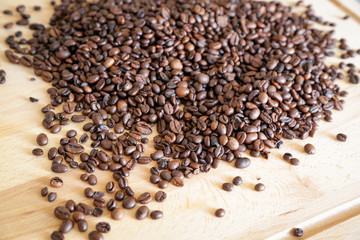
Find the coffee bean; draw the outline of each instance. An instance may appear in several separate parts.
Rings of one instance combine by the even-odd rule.
[[[233,183],[235,186],[238,186],[242,184],[242,178],[240,176],[236,176],[235,178],[234,176]]]
[[[58,231],[53,231],[55,232],[52,232],[51,236],[51,240],[63,240],[65,239],[63,234],[62,233]]]
[[[106,191],[109,193],[111,193],[115,191],[115,183],[113,181],[109,181],[106,185]]]
[[[56,207],[54,211],[54,215],[58,218],[63,220],[68,219],[69,215],[70,215],[70,211],[65,207],[61,206],[57,206],[59,207]]]
[[[291,160],[292,156],[292,154],[290,153],[286,153],[283,155],[283,159],[287,161]]]
[[[165,201],[166,197],[167,199],[167,194],[163,191],[159,191],[158,192],[157,191],[155,195],[155,199],[157,202],[161,202]]]
[[[135,214],[136,219],[141,220],[142,220],[148,216],[149,214],[149,208],[146,206],[142,206],[138,208]]]
[[[161,180],[160,182],[159,180],[158,187],[162,189],[166,189],[168,187],[169,183],[168,181]]]
[[[100,207],[95,207],[92,213],[93,216],[98,217],[102,216],[103,214],[103,209]]]
[[[251,162],[249,158],[243,157],[238,159],[235,162],[235,167],[238,168],[242,169],[245,168],[249,167]]]
[[[294,236],[299,237],[303,236],[304,233],[302,229],[300,228],[296,228],[292,230],[294,231],[293,232]]]
[[[100,222],[96,224],[96,229],[98,232],[105,233],[109,232],[111,229],[111,227],[109,223],[105,222]]]
[[[159,210],[154,210],[156,211],[152,211],[150,215],[152,219],[156,220],[159,219],[163,217],[163,212]]]
[[[38,145],[40,146],[44,146],[48,144],[48,138],[46,134],[42,133],[38,135],[36,139]]]
[[[32,154],[36,156],[41,156],[43,154],[43,150],[39,148],[36,148],[32,150]]]
[[[83,181],[87,181],[89,176],[87,176],[89,175],[85,173],[80,175],[80,179]]]
[[[48,201],[51,202],[55,201],[57,196],[57,193],[53,192],[50,192],[48,195]]]
[[[96,185],[97,183],[97,177],[95,175],[91,174],[89,175],[87,180],[90,185]]]
[[[223,190],[228,191],[232,191],[234,187],[234,185],[230,183],[223,183],[222,188]]]
[[[137,201],[142,204],[146,204],[152,201],[152,198],[150,193],[149,192],[145,192],[143,193],[138,197]]]
[[[65,206],[68,210],[69,209],[70,212],[73,212],[75,209],[76,205],[74,201],[72,200],[68,200],[67,202],[66,200]]]
[[[125,193],[122,191],[117,191],[115,195],[115,200],[120,201],[122,201],[125,197]]]
[[[48,188],[47,187],[43,187],[41,190],[41,194],[44,198],[48,193]]]
[[[255,190],[257,191],[261,191],[265,190],[265,185],[261,183],[259,183],[255,185]]]
[[[66,145],[65,146],[65,151],[73,154],[78,154],[83,152],[84,151],[84,147],[82,145],[75,143],[70,143]]]
[[[152,133],[152,129],[150,125],[148,123],[141,121],[136,123],[136,130],[145,135],[150,135]]]
[[[127,209],[131,209],[135,207],[136,203],[136,199],[133,197],[129,196],[125,198],[122,203],[123,208]]]
[[[150,157],[154,160],[158,160],[161,159],[164,155],[163,151],[161,150],[157,150],[157,151],[151,154],[150,153]]]
[[[184,183],[182,179],[180,178],[182,177],[177,176],[175,177],[171,180],[171,182],[172,184],[178,187],[183,187],[184,185]]]
[[[57,188],[62,187],[63,183],[63,180],[59,177],[53,177],[50,181],[50,185],[53,187]]]
[[[82,219],[78,221],[77,224],[78,228],[80,232],[84,232],[87,231],[88,227],[88,224],[86,220],[84,219]]]
[[[68,167],[66,165],[59,163],[53,163],[51,167],[51,170],[56,173],[63,173],[68,171]]]
[[[314,146],[311,144],[306,144],[304,147],[305,152],[310,155],[311,155],[315,154],[316,150]]]
[[[32,102],[38,102],[40,100],[38,99],[33,97],[29,97],[29,100]]]
[[[347,138],[347,135],[343,134],[344,133],[340,133],[336,135],[336,137],[339,141],[346,142]]]
[[[217,209],[215,212],[215,216],[220,218],[225,216],[225,210],[221,208]]]
[[[101,208],[105,207],[106,206],[106,202],[103,198],[97,197],[99,198],[94,198],[94,201],[93,202],[94,206]]]
[[[80,220],[84,220],[85,218],[85,217],[84,213],[79,211],[75,211],[73,214],[73,218],[75,222],[79,222]]]
[[[104,238],[102,234],[100,232],[96,231],[93,231],[89,233],[89,240],[103,240]]]
[[[111,213],[111,217],[116,220],[119,220],[123,218],[124,214],[123,210],[120,208],[115,208]]]
[[[84,195],[88,198],[92,198],[94,194],[94,192],[92,188],[88,187],[84,189]]]
[[[299,165],[300,163],[299,159],[295,158],[291,158],[290,160],[290,164],[293,165]]]
[[[62,234],[67,233],[73,228],[74,223],[69,219],[67,220],[66,220],[61,224],[59,228],[59,232],[64,233]]]
[[[150,182],[154,184],[160,183],[158,182],[161,180],[159,176],[157,175],[151,175],[150,178]]]

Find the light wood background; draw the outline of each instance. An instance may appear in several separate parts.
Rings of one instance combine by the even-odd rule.
[[[290,230],[294,227],[302,227],[306,233],[302,239],[359,239],[360,231],[360,85],[351,85],[347,81],[339,82],[341,87],[349,92],[343,112],[334,112],[332,123],[322,122],[315,138],[310,138],[303,141],[287,141],[284,148],[272,152],[269,160],[253,159],[250,167],[242,171],[225,162],[217,169],[185,181],[185,187],[177,188],[171,185],[167,190],[168,198],[163,204],[152,202],[148,205],[151,210],[159,209],[164,211],[164,218],[156,222],[148,218],[142,221],[135,220],[135,210],[125,211],[126,217],[119,221],[112,221],[107,210],[102,218],[88,217],[89,229],[86,234],[74,229],[66,235],[66,239],[87,239],[87,234],[94,229],[97,221],[110,221],[112,229],[110,233],[104,234],[106,239],[172,239],[176,240],[201,239],[293,239]],[[49,179],[55,175],[50,172],[50,161],[45,157],[36,157],[31,154],[32,149],[36,147],[35,138],[38,133],[45,132],[49,135],[50,144],[44,148],[45,154],[51,146],[57,145],[59,140],[69,129],[78,128],[82,124],[72,124],[64,128],[60,134],[54,135],[43,129],[41,122],[43,116],[40,109],[50,101],[45,90],[50,86],[38,78],[34,83],[29,80],[33,75],[32,71],[24,67],[9,64],[3,55],[5,37],[16,30],[25,28],[16,27],[10,30],[0,28],[0,69],[6,69],[8,82],[0,87],[0,240],[48,239],[52,231],[56,230],[61,222],[53,216],[53,208],[69,199],[90,203],[83,195],[83,189],[89,185],[78,180],[82,171],[72,170],[65,174],[59,174],[64,180],[64,187],[57,189],[49,188]],[[336,37],[347,37],[350,47],[359,48],[360,31],[359,24],[354,17],[345,21],[340,19],[346,14],[342,10],[327,0],[312,1],[316,11],[326,19],[337,23]],[[0,9],[12,9],[21,2],[27,5],[32,21],[47,22],[50,14],[49,1],[34,0],[30,1],[12,0],[1,0]],[[150,165],[136,167],[130,178],[130,183],[137,195],[145,191],[153,193],[159,190],[148,182]],[[242,176],[244,184],[230,192],[221,191],[221,184],[238,175]],[[58,195],[57,201],[50,203],[39,195],[42,186],[48,186],[50,191],[56,191]],[[99,182],[94,189],[103,191],[107,181],[111,179],[111,173],[96,170]],[[292,166],[282,160],[281,155],[286,152],[291,152],[302,161],[300,166]],[[316,155],[310,156],[303,153],[303,146],[307,143],[313,143],[317,149]],[[214,217],[214,210],[220,207],[226,209],[226,216],[220,219]],[[348,141],[344,143],[335,140],[335,135],[340,132],[347,133]],[[257,182],[263,182],[266,186],[265,192],[257,192],[252,189]],[[0,26],[9,21],[15,21],[18,17],[6,17],[0,13]],[[31,7],[37,4],[46,5],[41,12],[34,12]],[[28,100],[29,95],[40,99],[39,103],[32,103]],[[331,58],[328,63],[337,63],[339,59]],[[359,57],[351,60],[359,65]],[[105,198],[109,199],[112,195],[108,194]],[[295,1],[283,1],[291,4]]]

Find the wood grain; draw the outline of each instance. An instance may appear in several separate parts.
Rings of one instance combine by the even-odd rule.
[[[269,160],[253,159],[250,167],[243,170],[236,169],[229,163],[222,163],[218,169],[213,169],[209,174],[201,174],[190,180],[185,180],[185,185],[182,189],[171,186],[167,189],[168,199],[162,204],[152,202],[148,205],[151,210],[159,209],[164,211],[164,219],[157,221],[149,219],[138,221],[134,218],[135,210],[125,211],[126,217],[120,221],[112,221],[107,210],[102,218],[89,217],[89,230],[93,230],[96,222],[105,220],[111,223],[112,231],[105,235],[106,239],[182,239],[291,239],[290,231],[294,227],[302,227],[305,231],[304,239],[358,239],[360,220],[360,140],[360,87],[344,82],[339,82],[341,87],[349,92],[344,112],[334,112],[332,123],[322,122],[315,138],[310,138],[303,141],[286,141],[283,149],[272,152]],[[53,207],[63,204],[69,198],[91,204],[83,195],[83,189],[88,185],[78,180],[82,171],[74,170],[59,175],[64,179],[64,187],[59,189],[48,188],[58,193],[58,199],[51,204],[40,196],[40,189],[44,186],[49,186],[49,180],[54,175],[49,172],[50,161],[43,157],[35,157],[31,155],[31,150],[36,147],[35,138],[38,133],[45,132],[49,135],[50,144],[44,148],[45,153],[51,146],[55,146],[68,129],[76,128],[82,134],[81,124],[72,124],[66,127],[57,135],[50,134],[41,127],[42,114],[40,110],[49,100],[45,90],[50,86],[39,78],[34,82],[28,81],[33,75],[30,69],[8,64],[4,54],[0,54],[0,68],[7,71],[7,83],[0,87],[0,240],[49,239],[50,233],[58,228],[60,221],[53,216]],[[360,48],[358,41],[360,37],[359,25],[352,19],[342,21],[343,12],[326,0],[311,1],[316,11],[326,19],[337,23],[336,37],[347,37],[350,46]],[[137,196],[146,190],[154,194],[158,189],[148,182],[150,165],[136,167],[129,180]],[[38,4],[46,5],[40,13],[30,11],[34,22],[47,19],[51,13],[48,1],[32,0],[28,7]],[[230,193],[221,190],[221,184],[238,175],[243,178],[244,184]],[[291,152],[301,160],[300,166],[291,166],[280,158],[284,152]],[[96,171],[99,182],[93,189],[103,190],[107,181],[111,179],[111,173]],[[311,143],[317,147],[317,154],[311,157],[303,153],[303,146],[307,143]],[[19,28],[9,30],[0,29],[0,53],[7,47],[3,43],[6,36]],[[13,8],[24,0],[1,0],[1,9]],[[66,235],[66,239],[87,239],[87,235],[74,230]],[[340,132],[348,134],[348,142],[342,143],[335,140],[335,135]],[[214,217],[214,211],[221,207],[226,209],[226,216],[220,219]],[[260,181],[266,185],[265,192],[257,192],[253,190],[255,184]],[[13,21],[17,18],[0,16],[0,26],[9,21]],[[28,100],[29,96],[37,97],[41,101],[33,104]],[[328,63],[337,63],[339,59],[331,58]],[[146,151],[151,153],[151,146],[148,144]],[[355,58],[352,62],[359,63],[360,58]],[[105,198],[110,199],[112,195],[108,194]]]

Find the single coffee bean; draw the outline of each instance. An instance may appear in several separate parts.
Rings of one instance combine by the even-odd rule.
[[[79,222],[80,220],[84,220],[85,218],[85,214],[82,212],[78,211],[74,211],[73,216],[73,218],[75,222]]]
[[[119,190],[119,192],[118,190],[115,194],[115,200],[120,201],[122,201],[125,197],[125,195],[124,191]]]
[[[73,228],[74,223],[69,219],[66,220],[61,224],[59,228],[59,232],[64,233],[62,234],[67,233]]]
[[[29,100],[32,102],[38,102],[40,100],[38,99],[33,97],[29,97]]]
[[[155,195],[155,199],[157,202],[161,202],[165,201],[165,200],[167,196],[167,194],[163,191],[159,191],[158,192],[157,191]]]
[[[138,208],[135,215],[136,219],[141,220],[145,218],[149,215],[149,208],[146,206],[142,206]]]
[[[238,186],[242,184],[242,178],[240,176],[236,176],[235,178],[234,176],[233,183],[235,186]]]
[[[73,212],[75,209],[76,205],[74,201],[70,199],[71,200],[69,200],[65,203],[65,207],[68,209],[69,209],[70,212]]]
[[[136,199],[133,197],[129,196],[125,198],[122,203],[123,208],[127,209],[131,209],[135,207],[136,203]]]
[[[93,205],[94,203],[94,206],[101,208],[105,207],[106,205],[106,201],[102,198],[94,198]]]
[[[150,182],[154,184],[160,183],[158,182],[161,180],[159,176],[157,175],[151,175],[150,178]]]
[[[56,156],[57,150],[55,147],[53,147],[49,149],[48,154],[48,158],[49,160],[53,160]]]
[[[106,190],[109,194],[110,193],[114,192],[115,188],[115,183],[113,181],[109,181],[106,185]]]
[[[52,232],[51,236],[51,240],[63,240],[65,239],[63,234],[62,233],[58,231],[53,231],[55,232]]]
[[[107,203],[107,208],[109,211],[113,211],[117,206],[117,204],[115,200],[114,199],[110,199]]]
[[[70,211],[65,207],[61,206],[57,206],[59,207],[56,207],[54,211],[54,215],[58,218],[63,220],[68,219],[69,215],[70,215]]]
[[[98,217],[102,216],[103,214],[103,209],[100,207],[95,207],[92,213],[93,216]]]
[[[172,184],[178,187],[183,187],[184,185],[184,183],[182,179],[180,178],[182,177],[177,176],[175,177],[171,180],[171,182]]]
[[[235,162],[235,167],[238,168],[242,169],[245,168],[249,167],[251,162],[249,158],[243,157],[238,159]]]
[[[118,220],[122,219],[124,215],[124,211],[120,208],[115,208],[111,213],[111,217],[116,220]]]
[[[48,138],[46,134],[42,133],[38,135],[36,139],[38,145],[40,146],[44,146],[48,144]]]
[[[65,151],[73,154],[78,154],[83,152],[84,151],[84,147],[82,145],[75,143],[70,143],[66,145],[65,146]]]
[[[292,165],[299,165],[300,163],[299,159],[295,158],[291,158],[290,163]]]
[[[47,187],[43,187],[41,190],[41,196],[44,197],[48,194],[48,188]]]
[[[257,191],[261,191],[265,190],[265,185],[261,183],[259,183],[255,185],[255,190]]]
[[[66,165],[59,163],[53,163],[51,167],[51,170],[56,173],[64,173],[68,171],[68,167]]]
[[[152,198],[150,193],[148,192],[144,192],[146,193],[142,193],[138,198],[138,202],[142,204],[146,204],[152,201]]]
[[[89,233],[89,240],[103,240],[104,238],[102,234],[100,232],[96,231],[93,231]]]
[[[80,219],[77,223],[78,228],[80,232],[84,232],[87,231],[88,227],[88,224],[86,220],[84,219]]]
[[[97,177],[95,175],[91,174],[88,176],[88,180],[87,180],[90,185],[96,185],[97,183]]]
[[[159,219],[163,217],[163,212],[159,210],[154,210],[156,211],[152,211],[150,215],[152,219],[156,220]]]
[[[221,208],[217,209],[215,212],[215,216],[220,218],[225,216],[225,210]]]
[[[222,185],[222,189],[226,191],[232,191],[234,187],[234,185],[230,183],[225,183]]]
[[[304,147],[305,152],[310,155],[312,155],[316,153],[316,151],[315,147],[311,144],[306,144]]]
[[[62,187],[63,183],[63,180],[59,177],[53,177],[50,181],[50,185],[53,187],[57,188]]]
[[[105,222],[100,222],[96,224],[96,229],[98,232],[105,233],[109,232],[111,229],[111,227],[109,223]]]
[[[346,142],[347,138],[347,135],[343,134],[344,133],[340,133],[336,135],[336,137],[339,141]]]
[[[80,175],[80,179],[83,181],[87,181],[88,179],[88,174],[85,173]]]
[[[36,148],[32,150],[32,154],[36,156],[40,156],[43,155],[43,150],[39,148]]]
[[[94,192],[92,188],[88,187],[84,189],[84,195],[88,198],[92,198],[94,194]]]
[[[299,237],[303,236],[304,233],[302,229],[300,228],[295,228],[293,231],[294,236]]]
[[[287,161],[291,160],[292,156],[292,154],[290,153],[286,153],[283,155],[283,159]]]
[[[167,181],[161,180],[163,181],[159,181],[158,186],[158,187],[162,189],[166,189],[169,185],[169,182]]]
[[[48,201],[51,202],[55,201],[57,196],[57,193],[53,192],[50,192],[48,195]]]

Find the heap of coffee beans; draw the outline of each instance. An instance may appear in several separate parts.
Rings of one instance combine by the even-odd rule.
[[[330,121],[332,109],[342,110],[344,102],[341,98],[346,92],[341,92],[334,80],[345,78],[335,65],[327,65],[324,61],[327,56],[332,56],[337,41],[332,37],[333,31],[318,30],[311,25],[314,21],[326,25],[335,26],[316,16],[310,6],[304,7],[302,14],[293,13],[292,8],[276,2],[243,1],[159,0],[124,1],[102,0],[93,3],[81,0],[63,0],[60,5],[53,7],[55,11],[50,20],[50,27],[33,23],[28,26],[34,31],[32,39],[17,40],[15,36],[10,36],[5,40],[11,49],[5,53],[10,62],[34,68],[36,75],[53,85],[48,90],[52,102],[42,109],[45,116],[42,125],[52,133],[58,133],[64,124],[84,122],[88,117],[91,121],[82,125],[85,132],[79,139],[75,130],[68,131],[65,138],[61,138],[59,147],[50,149],[47,156],[52,162],[51,170],[56,173],[65,173],[71,168],[78,168],[92,175],[82,174],[81,179],[94,186],[97,182],[94,170],[111,171],[120,189],[116,191],[115,183],[111,181],[105,186],[108,193],[115,192],[115,201],[122,201],[123,208],[130,209],[135,207],[137,201],[127,179],[132,169],[138,164],[149,164],[152,160],[157,162],[157,166],[150,169],[151,174],[150,181],[163,189],[171,183],[179,188],[184,185],[183,179],[217,167],[220,161],[234,162],[237,168],[247,168],[250,164],[250,159],[241,156],[243,151],[250,150],[250,156],[268,158],[271,149],[283,146],[282,139],[304,139],[315,134],[321,118]],[[106,204],[102,193],[88,188],[83,193],[90,198],[94,198],[95,209],[83,203],[69,205],[73,210],[61,206],[64,222],[54,238],[71,229],[74,224],[67,221],[72,211],[101,216],[105,205],[112,212],[113,219],[122,219],[123,213],[113,200]],[[163,212],[156,210],[151,212],[147,207],[140,207],[136,212],[136,218],[142,219],[150,215],[154,219],[162,218]],[[145,136],[152,134],[155,124],[157,135],[153,140],[156,151],[149,156],[143,156],[144,146],[150,140]],[[90,233],[89,239],[102,239],[100,228],[107,232],[111,227],[104,223],[99,223],[96,231]],[[354,56],[355,51],[349,49],[345,41],[341,39],[341,49],[345,52],[342,58]],[[29,24],[24,5],[17,8],[22,17],[21,25]],[[351,83],[358,83],[359,78],[351,64],[349,72]],[[40,134],[36,140],[41,147],[48,143],[47,134]],[[77,219],[79,231],[87,231],[87,225],[84,219]],[[152,199],[150,194],[144,192],[138,202],[147,203]],[[163,201],[166,197],[165,192],[158,192],[155,197],[156,201]],[[223,190],[230,191],[235,187],[232,183],[224,183]],[[92,149],[89,153],[82,145],[90,139]],[[255,191],[264,191],[265,185],[259,182],[255,187]],[[40,148],[35,148],[33,154],[40,155],[44,154]],[[296,159],[291,164],[297,165],[300,161],[290,155],[286,159]],[[62,111],[55,114],[54,107],[62,105]],[[239,186],[243,181],[239,176],[233,183]],[[222,217],[226,211],[218,210],[216,216]],[[316,149],[308,146],[306,152],[314,153]],[[56,193],[50,194],[49,201],[55,200]],[[56,186],[63,185],[60,177],[61,182],[53,181]],[[47,189],[42,189],[42,195],[47,196]],[[80,162],[76,161],[75,155],[80,155]],[[347,137],[337,136],[342,141]]]

